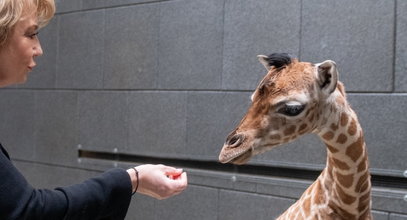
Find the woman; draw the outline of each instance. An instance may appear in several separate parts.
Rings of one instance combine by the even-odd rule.
[[[124,219],[133,193],[138,192],[159,199],[164,199],[182,192],[187,187],[187,178],[186,173],[179,169],[162,165],[142,165],[126,170],[117,168],[109,170],[99,176],[69,187],[59,187],[54,190],[42,189],[34,189],[11,163],[8,153],[0,144],[0,219],[54,219]],[[39,28],[44,27],[53,16],[55,11],[55,5],[54,0],[0,0],[0,87],[26,82],[27,74],[36,66],[34,58],[43,54],[39,40],[37,36]]]

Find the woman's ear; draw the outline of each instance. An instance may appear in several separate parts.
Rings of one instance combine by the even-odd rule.
[[[318,81],[320,88],[324,94],[329,95],[335,90],[337,85],[338,79],[338,73],[335,62],[331,60],[327,60],[321,63],[317,64],[316,63],[317,69],[317,75]]]

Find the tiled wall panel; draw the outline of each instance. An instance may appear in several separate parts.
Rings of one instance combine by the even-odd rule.
[[[78,148],[90,151],[113,152],[167,159],[208,162],[216,167],[219,152],[227,136],[241,120],[250,104],[250,95],[267,71],[257,60],[256,55],[277,52],[286,52],[305,61],[318,62],[328,59],[334,60],[338,65],[340,76],[348,92],[348,99],[358,116],[364,130],[373,174],[403,177],[403,171],[407,170],[405,149],[407,121],[405,114],[407,99],[406,17],[407,3],[401,0],[326,1],[322,0],[57,0],[57,15],[40,34],[44,55],[36,60],[38,66],[29,76],[27,83],[0,90],[0,141],[8,150],[18,166],[36,187],[50,187],[81,181],[107,168],[122,165],[116,161],[95,160],[78,158]],[[197,170],[186,168],[191,186],[181,195],[162,202],[145,196],[135,196],[126,219],[238,219],[269,219],[278,215],[302,194],[311,181],[222,172],[203,166]],[[294,142],[255,157],[249,163],[253,165],[318,170],[325,166],[326,148],[316,136],[308,135]],[[404,199],[407,188],[377,188],[373,190],[374,219],[387,220],[407,219],[407,203]]]
[[[166,157],[168,156],[176,158],[178,154],[183,154],[185,150],[186,132],[186,93],[182,92],[169,92],[165,93],[157,92],[130,92],[128,102],[129,107],[128,118],[129,127],[128,132],[128,147],[125,152],[142,155]]]
[[[31,92],[14,90],[15,91],[1,91],[0,94],[0,136],[2,145],[7,149],[14,158],[25,159],[34,159],[36,154],[35,135],[35,125],[36,127],[35,118],[35,94]]]
[[[222,88],[233,90],[253,90],[261,79],[267,72],[261,64],[257,60],[257,55],[263,54],[267,55],[271,53],[282,52],[286,52],[298,57],[300,46],[301,5],[299,0],[282,1],[274,0],[258,0],[254,1],[240,0],[227,0],[225,4],[224,20],[223,61]]]
[[[397,15],[396,20],[397,18],[396,28],[397,32],[396,33],[396,41],[395,45],[396,50],[395,63],[395,90],[401,92],[407,92],[407,40],[405,36],[407,35],[407,1],[397,0]]]
[[[56,88],[81,89],[101,89],[103,86],[103,45],[105,32],[104,31],[104,10],[97,10],[99,11],[81,12],[61,15],[59,16],[58,45]]]
[[[105,26],[104,53],[102,56],[104,59],[104,89],[155,89],[158,72],[158,36],[159,8],[157,4],[151,5],[145,5],[107,9],[105,18],[106,22]]]
[[[115,148],[119,152],[125,151],[127,144],[127,132],[128,124],[127,115],[128,111],[127,98],[127,92],[94,92],[91,91],[78,94],[78,145],[81,145],[82,149],[99,151],[114,152]]]
[[[159,70],[158,87],[164,89],[220,89],[222,76],[222,54],[223,20],[223,0],[187,0],[183,1],[171,1],[162,3],[160,9],[160,17],[159,50],[158,58],[159,62]]]
[[[406,220],[407,219],[407,215],[392,214],[390,216],[390,220]]]
[[[35,135],[35,139],[34,143],[36,147],[35,160],[44,163],[51,163],[65,165],[76,164],[77,160],[77,153],[76,149],[77,139],[77,93],[70,91],[40,91],[36,93],[36,108],[34,113]]]
[[[393,86],[394,34],[394,5],[395,1],[378,0],[372,1],[368,0],[358,1],[346,0],[344,1],[304,0],[302,13],[301,56],[301,60],[318,63],[328,59],[337,62],[340,75],[348,89],[352,91],[362,91],[373,92],[375,91],[388,92],[392,91]]]

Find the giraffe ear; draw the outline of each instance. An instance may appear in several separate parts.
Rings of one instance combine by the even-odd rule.
[[[264,65],[263,66],[267,69],[268,72],[271,68],[271,66],[268,60],[268,56],[264,55],[257,55],[257,57],[260,63]]]
[[[338,73],[335,62],[331,60],[327,60],[321,63],[317,64],[316,63],[317,68],[318,82],[322,91],[327,95],[328,95],[333,92],[336,88],[338,80]]]

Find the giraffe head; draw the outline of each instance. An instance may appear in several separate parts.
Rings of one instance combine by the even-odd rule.
[[[258,55],[259,60],[265,67],[268,71],[267,75],[262,80],[252,95],[252,102],[246,114],[234,131],[229,134],[219,156],[219,161],[225,163],[244,164],[253,156],[264,152],[282,144],[290,142],[302,135],[313,132],[319,126],[321,119],[320,115],[324,113],[323,108],[327,108],[327,103],[332,102],[334,94],[338,86],[341,93],[342,86],[338,81],[338,74],[335,62],[328,60],[318,64],[314,64],[305,62],[300,62],[296,59],[292,58],[287,54],[272,54],[268,56]]]

